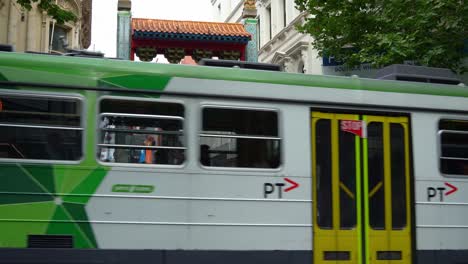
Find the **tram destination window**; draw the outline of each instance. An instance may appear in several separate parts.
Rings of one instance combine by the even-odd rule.
[[[468,120],[448,120],[446,119],[439,122],[440,155],[440,170],[442,174],[457,176],[468,176]]]
[[[0,94],[0,127],[1,131],[0,144],[0,158],[5,159],[10,159],[48,161],[77,161],[81,159],[82,155],[82,141],[83,129],[81,123],[81,117],[82,105],[81,101],[75,98],[70,98],[50,96],[16,95],[10,94]]]
[[[177,103],[107,98],[100,101],[100,134],[98,148],[98,159],[103,162],[116,163],[120,163],[164,165],[181,165],[185,160],[184,133],[183,129],[184,115],[184,108],[182,104]]]
[[[270,169],[279,167],[280,161],[280,138],[278,135],[278,115],[275,111],[259,109],[245,109],[214,107],[203,107],[203,117],[202,130],[200,133],[200,163],[205,166],[218,167],[229,167]]]

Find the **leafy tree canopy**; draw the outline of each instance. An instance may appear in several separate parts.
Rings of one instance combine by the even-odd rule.
[[[64,24],[65,22],[72,21],[76,21],[77,18],[76,15],[69,11],[67,11],[63,9],[55,3],[55,0],[16,0],[18,4],[28,10],[31,10],[32,6],[33,3],[37,3],[38,1],[38,7],[42,10],[46,11],[48,14],[50,16],[57,21],[58,24]]]
[[[463,45],[468,45],[468,3],[464,0],[295,0],[296,7],[301,11],[306,11],[309,15],[303,25],[298,27],[302,33],[309,33],[314,39],[312,45],[319,51],[319,55],[332,55],[338,60],[352,66],[367,62],[377,66],[383,66],[410,61],[425,66],[449,68],[456,72],[462,72],[466,70],[463,64],[463,60],[467,55]]]

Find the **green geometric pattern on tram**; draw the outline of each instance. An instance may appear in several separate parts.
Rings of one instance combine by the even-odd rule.
[[[39,202],[16,204],[0,205],[0,219],[17,219],[14,221],[2,221],[0,225],[0,244],[3,247],[14,247],[21,248],[27,246],[27,236],[30,234],[45,234],[47,230],[49,223],[45,221],[39,222],[35,222],[34,220],[52,219],[56,207],[55,203],[50,201],[51,202]],[[17,221],[21,219],[24,221]]]
[[[75,195],[64,197],[64,201],[74,203],[87,204],[91,196],[95,192],[97,188],[104,178],[107,173],[108,169],[102,168],[104,167],[100,167],[95,169],[84,178],[81,183],[77,185],[74,189],[69,192]]]
[[[56,193],[54,179],[54,173],[53,168],[49,166],[45,167],[45,166],[38,167],[34,166],[34,167],[30,166],[32,167],[26,167],[25,170],[29,172],[29,173],[33,178],[39,182],[39,186],[43,187],[47,193]]]
[[[171,78],[164,76],[158,76],[156,79],[154,75],[134,74],[130,75],[123,75],[103,78],[98,81],[98,87],[118,87],[133,88],[149,90],[162,90],[166,87],[169,82]]]
[[[96,242],[91,240],[94,240],[94,235],[89,239],[78,224],[74,222],[75,218],[73,216],[65,207],[65,205],[57,206],[55,213],[53,217],[54,221],[50,223],[47,230],[47,234],[54,235],[69,235],[73,236],[74,248],[96,248]]]
[[[74,221],[78,224],[78,228],[80,228],[84,236],[86,236],[88,241],[92,243],[92,247],[95,248],[97,247],[97,243],[95,238],[94,233],[88,221],[89,221],[88,217],[85,210],[85,205],[81,204],[67,203],[62,204],[72,217]]]
[[[18,165],[7,165],[0,169],[0,177],[4,183],[0,185],[0,219],[0,245],[15,247],[26,247],[27,234],[52,234],[73,235],[75,247],[82,248],[97,248],[96,239],[85,210],[85,205],[95,192],[107,173],[107,169],[102,167],[72,167],[64,165],[58,165],[54,167],[47,165],[24,166]]]
[[[53,196],[49,195],[27,194],[0,194],[0,206],[5,205],[21,204],[25,204],[37,202],[45,202],[54,200]]]
[[[8,81],[5,76],[0,73],[0,81]]]
[[[20,166],[14,165],[5,165],[0,170],[0,179],[2,179],[2,184],[0,184],[0,190],[3,194],[0,195],[0,205],[5,204],[19,204],[33,202],[53,201],[54,197],[42,186],[41,181],[50,187],[50,180],[46,179],[48,177],[52,178],[54,176],[50,175],[45,177],[34,177],[31,173],[35,173],[35,170],[32,172]],[[23,193],[33,193],[28,195],[22,194]]]
[[[79,168],[79,169],[67,167],[60,166],[56,166],[54,170],[55,177],[55,181],[57,193],[70,193],[87,178],[92,176],[89,171],[93,169],[87,169],[89,168],[83,169]],[[92,194],[91,192],[87,194]]]

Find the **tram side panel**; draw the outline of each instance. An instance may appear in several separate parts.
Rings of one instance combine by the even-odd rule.
[[[451,114],[427,113],[418,112],[412,114],[412,130],[414,169],[415,181],[414,187],[415,193],[416,248],[419,263],[454,263],[468,260],[468,191],[468,179],[464,176],[441,173],[441,161],[442,153],[441,149],[440,124],[441,120],[467,120],[467,115]]]
[[[90,200],[86,208],[89,215],[99,248],[108,249],[131,249],[235,250],[246,251],[263,250],[312,251],[310,153],[309,109],[301,106],[257,104],[235,101],[206,101],[190,103],[190,99],[186,106],[187,142],[189,156],[183,168],[138,168],[130,166],[109,166],[109,171],[96,193]],[[280,116],[279,121],[281,140],[281,166],[274,170],[202,167],[197,159],[199,146],[198,135],[192,131],[198,131],[201,105],[207,105],[277,109]],[[119,193],[111,191],[120,185],[131,185],[154,186],[154,191],[145,194]],[[295,188],[293,182],[299,185]]]
[[[96,161],[96,156],[101,157],[97,146],[99,139],[96,133],[100,119],[94,117],[99,100],[93,92],[93,102],[88,102],[85,157],[83,164],[33,165],[17,164],[12,167],[36,186],[53,186],[44,194],[35,189],[23,189],[15,195],[25,198],[35,197],[34,210],[25,209],[29,215],[3,215],[1,226],[12,239],[2,241],[1,246],[8,249],[28,247],[28,235],[38,235],[40,239],[53,235],[62,235],[73,238],[70,247],[83,249],[90,248],[113,250],[149,249],[157,252],[164,250],[179,250],[212,252],[221,250],[238,252],[241,258],[246,251],[283,251],[285,256],[291,252],[298,252],[302,257],[295,261],[302,264],[309,260],[312,247],[309,108],[305,107],[285,105],[266,105],[241,102],[203,102],[209,104],[237,106],[275,108],[280,113],[279,126],[281,137],[281,165],[278,169],[266,170],[204,168],[200,165],[198,153],[199,145],[198,138],[200,102],[186,104],[186,130],[188,153],[186,163],[181,166],[166,167],[137,164],[122,165]],[[20,251],[10,250],[5,261],[35,261],[31,255],[16,259]],[[56,250],[52,254],[41,249],[33,252],[47,256],[57,256],[62,250]],[[2,174],[10,177],[15,176],[3,165]],[[44,197],[47,203],[38,202],[37,197]],[[87,251],[80,251],[88,259]],[[105,255],[115,251],[101,251]],[[16,184],[19,188],[25,185]]]
[[[284,250],[303,249],[308,240],[304,220],[306,216],[303,209],[304,202],[294,202],[266,201],[249,195],[260,191],[254,186],[261,186],[272,177],[258,175],[222,175],[218,174],[198,175],[169,172],[154,173],[150,172],[141,172],[131,180],[135,182],[143,180],[146,185],[154,184],[156,192],[149,195],[134,195],[106,198],[98,196],[104,194],[123,178],[127,180],[125,172],[116,170],[110,172],[96,196],[92,198],[87,207],[100,248],[107,249],[179,249],[192,250],[196,249],[211,250]],[[247,182],[242,191],[237,189],[239,180]],[[212,183],[220,181],[221,185]],[[249,181],[248,177],[254,177]],[[216,192],[211,190],[217,188]]]

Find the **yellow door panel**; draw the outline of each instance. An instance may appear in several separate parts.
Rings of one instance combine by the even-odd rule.
[[[321,120],[327,120],[329,128],[329,134],[330,142],[329,146],[331,153],[331,175],[326,175],[331,178],[330,184],[331,196],[331,226],[323,226],[317,221],[320,210],[317,205],[319,200],[318,196],[320,175],[318,175],[319,168],[324,169],[318,162],[316,158],[313,158],[312,166],[313,176],[313,186],[315,186],[313,194],[314,207],[313,211],[314,259],[314,263],[361,263],[361,239],[360,218],[361,212],[359,200],[361,195],[359,185],[360,187],[359,177],[354,178],[356,190],[352,190],[340,180],[340,157],[339,142],[340,120],[360,120],[358,115],[335,114],[312,112],[312,156],[323,155],[317,148],[317,123]],[[351,228],[343,228],[341,221],[346,217],[341,215],[343,208],[340,207],[340,200],[342,195],[351,200],[355,201],[356,213],[356,225]],[[355,159],[355,175],[360,175],[360,163]],[[359,138],[356,137],[354,143],[355,147],[355,151],[359,151]]]
[[[411,242],[410,169],[408,117],[369,116],[350,114],[312,112],[311,121],[313,204],[313,241],[314,263],[387,263],[410,264],[412,260]],[[364,120],[370,137],[363,138],[344,131],[347,123],[342,124],[342,120]]]
[[[364,224],[366,245],[365,245],[368,262],[372,264],[389,263],[401,264],[406,263],[411,263],[412,259],[411,252],[411,232],[410,191],[408,129],[407,121],[407,117],[397,117],[365,116],[363,118],[367,124],[369,137],[363,140],[364,150],[363,149],[364,168],[363,172],[364,180],[364,203],[365,219]],[[393,193],[393,182],[397,181],[396,177],[403,177],[405,185],[403,193]],[[392,149],[400,142],[395,142],[400,140],[404,147],[398,152],[394,151],[396,155],[402,156],[403,162],[392,161]],[[401,219],[397,219],[401,214],[396,215],[394,207],[402,206],[405,211],[405,226],[401,226]],[[380,142],[382,146],[381,160],[375,160],[372,156]],[[383,165],[383,175],[377,175],[371,171],[373,166],[378,166],[379,162]],[[374,136],[373,127],[377,125],[381,128],[381,142]],[[395,127],[400,128],[402,138],[392,138],[391,133]],[[377,203],[379,192],[383,199],[381,205],[385,208],[383,210],[371,205]],[[404,175],[397,175],[391,169],[399,166],[403,166]],[[406,197],[404,198],[405,204],[396,204],[392,207],[392,202],[402,196]],[[380,220],[374,220],[380,217],[383,221],[383,225]],[[374,182],[373,186],[370,185]]]

